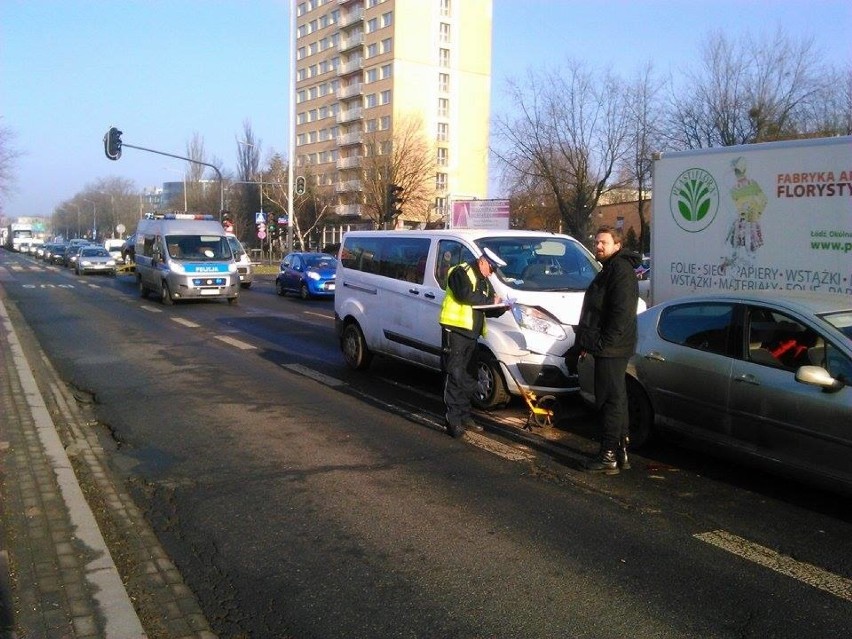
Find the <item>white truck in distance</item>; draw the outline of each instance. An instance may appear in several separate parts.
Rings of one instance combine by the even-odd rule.
[[[649,306],[676,296],[714,291],[729,292],[741,290],[814,291],[852,296],[852,136],[838,137],[767,143],[660,154],[654,161],[654,191],[651,227],[651,251],[652,261]]]

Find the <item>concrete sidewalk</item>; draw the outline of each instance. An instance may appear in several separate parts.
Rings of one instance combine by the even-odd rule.
[[[130,497],[112,478],[91,417],[59,378],[14,308],[9,304],[0,285],[0,639],[23,637],[46,639],[216,639],[193,596]],[[104,538],[120,543],[121,573]]]

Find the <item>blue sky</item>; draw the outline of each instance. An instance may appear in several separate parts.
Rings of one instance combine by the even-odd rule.
[[[237,142],[246,119],[267,153],[273,149],[287,155],[289,9],[285,0],[1,0],[0,11],[0,124],[15,131],[15,147],[24,153],[17,163],[17,189],[2,203],[5,216],[50,215],[58,204],[100,178],[117,176],[132,180],[140,188],[180,179],[185,162],[127,148],[119,162],[110,162],[103,154],[102,137],[111,124],[120,127],[125,143],[185,155],[187,142],[197,133],[203,138],[208,158],[219,158],[227,169],[235,169]],[[677,72],[697,62],[701,43],[709,32],[719,29],[732,37],[769,33],[782,26],[791,37],[812,36],[828,62],[840,66],[852,63],[852,3],[847,0],[493,0],[492,112],[506,111],[502,98],[507,78],[517,77],[551,59],[575,58],[627,77],[649,60],[660,73]]]

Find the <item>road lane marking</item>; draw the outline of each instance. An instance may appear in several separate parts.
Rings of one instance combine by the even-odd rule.
[[[163,313],[162,309],[146,305],[141,305],[141,308],[146,311],[156,313]]]
[[[219,335],[214,337],[223,342],[233,346],[242,350],[249,350],[256,349],[255,346],[228,336],[223,336]]]
[[[200,324],[191,321],[183,318],[174,318],[173,316],[172,321],[173,321],[187,327],[194,328],[199,328]]]
[[[297,363],[295,364],[282,364],[282,367],[296,373],[307,377],[333,388],[336,388],[347,385],[343,381],[326,375],[306,366]]]
[[[309,311],[305,311],[304,314],[307,315],[311,315],[323,318],[324,319],[333,320],[335,316]]]
[[[842,599],[852,602],[852,580],[831,573],[811,564],[798,561],[723,530],[717,530],[693,535],[697,539],[715,546],[786,576],[790,577]]]

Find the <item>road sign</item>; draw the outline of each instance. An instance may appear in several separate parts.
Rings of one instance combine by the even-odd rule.
[[[257,236],[258,238],[262,240],[266,238],[267,235],[265,231],[258,231]]]
[[[255,215],[256,224],[266,223],[265,222],[265,215],[262,211],[260,212],[256,212]]]

